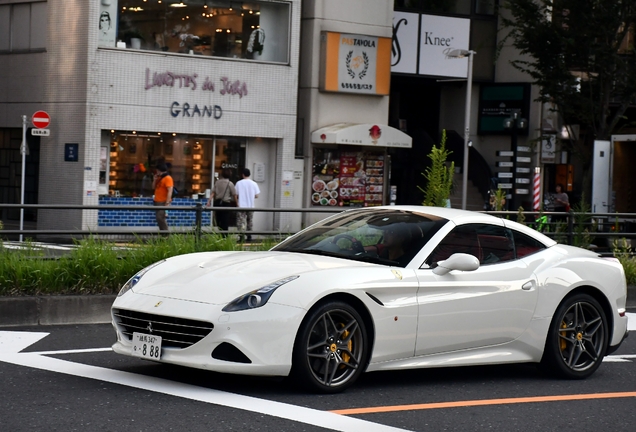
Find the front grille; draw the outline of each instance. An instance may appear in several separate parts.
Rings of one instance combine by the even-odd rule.
[[[162,347],[186,348],[198,342],[210,333],[215,326],[211,323],[207,322],[138,312],[120,309],[114,309],[113,313],[117,323],[122,330],[122,333],[132,340],[132,334],[135,332],[150,334],[162,337]]]

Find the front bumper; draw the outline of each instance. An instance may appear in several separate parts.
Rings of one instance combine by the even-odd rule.
[[[218,305],[173,299],[129,292],[115,301],[112,309],[129,310],[144,313],[204,321],[214,323],[214,329],[200,341],[186,348],[164,347],[159,362],[226,373],[257,375],[282,376],[288,375],[291,368],[292,351],[298,329],[305,314],[304,309],[270,303],[262,307],[243,311],[226,313],[221,310],[222,306]],[[212,352],[223,343],[231,344],[249,359],[250,363],[221,360],[212,357]],[[132,341],[123,333],[117,319],[113,314],[113,325],[117,333],[117,341],[113,346],[113,351],[120,354],[132,356]]]

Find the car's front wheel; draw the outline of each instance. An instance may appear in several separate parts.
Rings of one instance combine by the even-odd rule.
[[[587,378],[599,367],[606,352],[608,336],[607,321],[604,311],[598,302],[591,296],[587,294],[577,294],[565,299],[558,308],[551,323],[541,364],[544,369],[560,377],[572,379],[580,379]]]
[[[296,341],[293,354],[293,374],[305,387],[325,393],[333,393],[342,391],[354,383],[363,371],[366,364],[368,348],[368,339],[367,330],[361,317],[355,309],[346,303],[338,301],[330,301],[318,307],[310,312],[301,325]]]

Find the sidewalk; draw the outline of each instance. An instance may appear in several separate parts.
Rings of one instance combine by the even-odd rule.
[[[88,295],[78,296],[47,296],[25,297],[0,297],[0,327],[7,326],[27,326],[73,324],[95,324],[111,322],[110,308],[117,295]],[[636,309],[636,286],[628,286],[627,309]]]

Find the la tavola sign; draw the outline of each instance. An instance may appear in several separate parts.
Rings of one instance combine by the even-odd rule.
[[[390,82],[390,38],[330,32],[322,32],[321,37],[321,59],[320,90],[330,92],[352,93],[376,95],[388,95]]]

